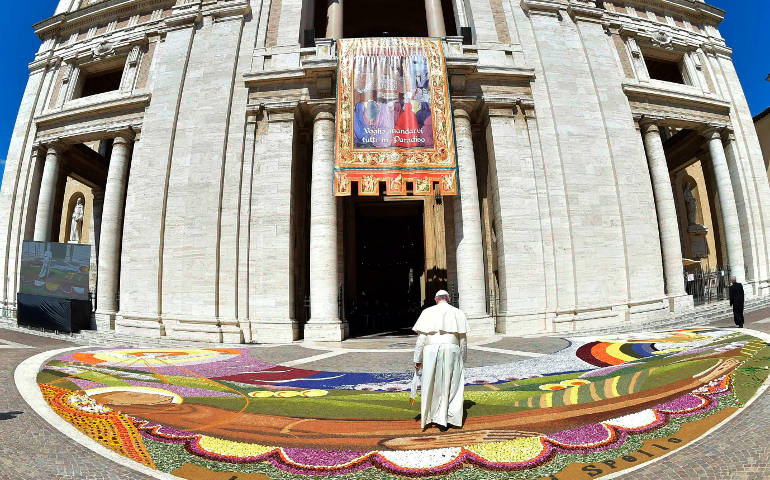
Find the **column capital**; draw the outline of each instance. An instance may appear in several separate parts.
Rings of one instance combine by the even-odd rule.
[[[469,123],[470,121],[470,114],[467,108],[467,106],[463,105],[458,105],[453,108],[453,117],[456,119],[461,118],[466,119]]]
[[[324,103],[319,103],[309,104],[308,106],[314,122],[321,120],[334,120],[336,107],[334,103],[326,102]]]
[[[654,116],[643,116],[638,119],[638,123],[643,133],[652,132],[660,132],[660,124],[664,117]]]
[[[470,122],[471,116],[478,106],[479,102],[476,97],[456,97],[452,99],[453,115],[455,118],[460,117],[466,117]]]
[[[708,140],[721,139],[722,132],[727,128],[727,125],[721,124],[710,124],[702,129],[699,133]]]
[[[114,130],[109,132],[110,136],[113,138],[114,144],[128,144],[133,142],[136,137],[136,133],[130,128],[125,128],[123,129]]]
[[[30,155],[32,157],[44,155],[46,154],[47,149],[44,145],[40,144],[34,144],[32,147]]]
[[[60,154],[64,152],[68,147],[61,139],[52,139],[42,143],[38,144],[38,148],[44,150],[48,153],[55,153]]]

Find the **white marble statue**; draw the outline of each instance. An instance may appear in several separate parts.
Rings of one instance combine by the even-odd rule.
[[[81,232],[84,215],[84,206],[82,198],[78,198],[77,203],[74,209],[71,220],[71,226],[69,242],[74,243],[79,243],[81,238]]]

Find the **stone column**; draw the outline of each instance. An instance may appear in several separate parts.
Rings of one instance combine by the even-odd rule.
[[[425,6],[428,31],[428,36],[433,37],[445,37],[446,35],[444,19],[441,0],[425,0]]]
[[[125,132],[115,137],[109,163],[107,181],[104,194],[98,251],[97,306],[96,318],[98,330],[114,329],[114,322],[115,314],[118,308],[117,299],[119,282],[121,247],[123,225],[124,203],[134,136],[132,132]]]
[[[671,299],[672,310],[677,310],[681,307],[687,307],[687,301],[675,300],[686,295],[684,287],[684,275],[678,221],[668,168],[658,125],[649,121],[641,121],[640,125],[644,141],[652,184],[658,221],[663,261],[663,269],[665,284],[665,292]]]
[[[727,130],[725,138],[725,151],[733,192],[738,213],[738,217],[741,230],[741,235],[744,259],[745,276],[748,281],[757,281],[752,285],[751,294],[759,294],[759,274],[753,259],[752,252],[752,248],[751,235],[748,233],[750,229],[746,203],[745,201],[739,204],[740,200],[744,197],[744,188],[741,183],[741,175],[739,167],[740,157],[737,147],[735,133],[731,130]]]
[[[92,254],[91,252],[93,262],[92,265],[95,265],[96,272],[96,276],[98,279],[99,249],[101,233],[102,211],[104,203],[104,188],[93,187],[92,190],[92,215],[93,237],[90,239],[93,246]],[[96,301],[96,296],[97,290],[95,285],[94,289],[93,306],[94,310],[98,309],[98,304]],[[94,278],[94,271],[92,268],[91,275]]]
[[[729,273],[735,276],[738,282],[745,283],[745,276],[743,250],[738,214],[729,169],[722,142],[721,129],[711,127],[702,133],[707,141],[712,163],[716,185],[718,193],[728,257]]]
[[[57,187],[61,169],[61,164],[62,144],[54,143],[47,146],[44,168],[41,182],[35,222],[34,241],[48,242],[52,241],[51,235],[53,223],[53,218],[55,207]]]
[[[328,0],[327,21],[326,38],[338,39],[343,37],[343,0]]]
[[[334,145],[335,123],[331,108],[317,108],[314,114],[312,171],[310,209],[310,318],[304,329],[304,339],[314,341],[341,341],[344,337],[344,326],[339,317],[338,299],[337,228],[337,211],[336,198],[333,192]]]
[[[26,217],[24,233],[24,240],[34,240],[35,236],[36,222],[35,222],[38,210],[38,205],[40,198],[40,194],[41,186],[45,164],[46,150],[44,147],[33,147],[31,154],[32,170],[32,177],[29,184],[29,191],[27,195],[27,202]]]
[[[487,314],[485,285],[481,219],[471,124],[470,118],[467,110],[457,106],[454,110],[454,116],[460,196],[453,200],[456,250],[456,264],[459,308],[463,310],[469,320],[473,336],[484,336],[493,335],[495,326],[492,318]]]
[[[92,188],[93,202],[92,209],[92,213],[94,232],[94,238],[92,239],[97,260],[98,261],[99,244],[101,236],[102,215],[104,203],[105,193],[104,188]]]

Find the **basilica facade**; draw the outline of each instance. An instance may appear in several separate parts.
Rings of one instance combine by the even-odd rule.
[[[339,341],[345,337],[407,328],[438,289],[448,289],[478,335],[564,332],[667,317],[693,307],[687,268],[704,262],[744,283],[748,295],[766,296],[770,288],[770,189],[756,131],[727,46],[717,29],[726,13],[699,0],[61,0],[52,17],[34,25],[42,44],[32,63],[9,150],[0,199],[0,239],[4,306],[15,307],[22,241],[67,241],[81,224],[70,220],[75,205],[85,204],[78,241],[94,245],[94,302],[98,329],[154,337],[229,342],[289,342],[298,339]],[[449,87],[459,194],[415,195],[413,184],[397,195],[334,195],[334,174],[338,39],[357,37],[440,37]]]

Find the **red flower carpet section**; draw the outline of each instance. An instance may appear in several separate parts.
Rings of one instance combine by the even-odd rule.
[[[109,349],[80,351],[50,359],[38,374],[38,384],[51,409],[96,442],[147,467],[191,479],[297,479],[301,478],[378,479],[408,477],[562,479],[594,478],[639,465],[686,445],[741,409],[756,393],[768,376],[770,348],[764,340],[735,330],[703,328],[659,333],[638,333],[609,338],[570,338],[571,346],[550,356],[466,370],[465,426],[442,433],[435,429],[420,430],[419,408],[408,403],[411,372],[376,374],[306,370],[271,364],[259,357],[259,348]]]

